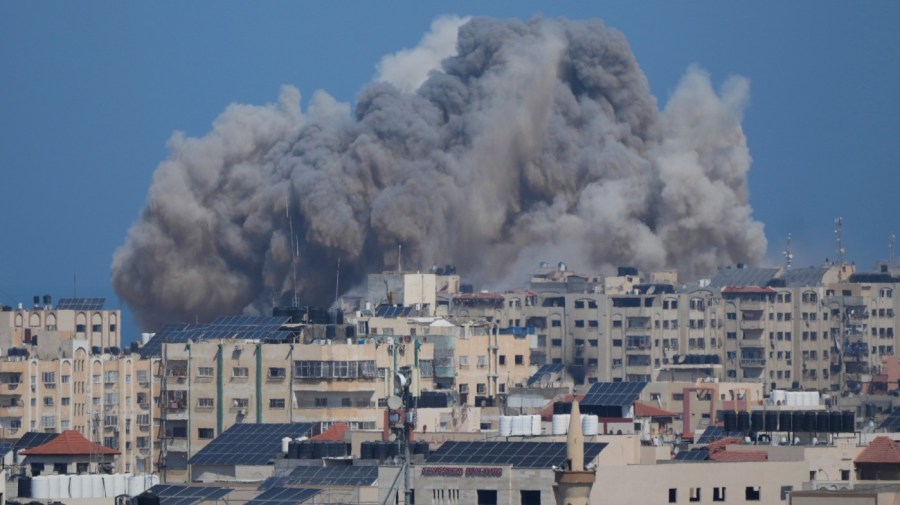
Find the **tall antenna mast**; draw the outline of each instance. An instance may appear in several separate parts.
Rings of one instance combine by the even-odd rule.
[[[785,258],[785,270],[788,271],[791,269],[793,256],[791,242],[791,234],[789,233],[786,240],[786,246],[785,250],[783,254]]]
[[[892,232],[889,236],[889,266],[893,267],[896,245],[896,235]]]
[[[842,227],[843,221],[841,217],[840,217],[835,220],[835,230],[836,244],[837,260],[839,265],[844,265],[844,256],[845,250],[842,244]]]
[[[339,298],[339,291],[340,269],[340,257],[338,257],[337,263],[336,284],[335,298],[335,302],[336,304]]]
[[[402,244],[398,244],[398,272],[402,273]]]
[[[286,199],[286,215],[289,222],[289,226],[291,245],[291,258],[292,280],[292,299],[291,306],[295,308],[299,307],[299,300],[297,294],[296,261],[296,259],[299,255],[299,251],[295,249],[299,247],[295,240],[292,223],[292,217],[290,213],[290,193],[288,193],[288,197]]]

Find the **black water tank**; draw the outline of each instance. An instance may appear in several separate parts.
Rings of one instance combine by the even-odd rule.
[[[311,459],[320,459],[327,456],[327,448],[322,441],[312,441],[307,443],[309,443],[311,447]]]
[[[750,412],[742,411],[737,413],[737,425],[738,431],[746,432],[750,430]]]
[[[778,431],[778,412],[774,411],[765,411],[765,431],[770,432]]]
[[[374,459],[374,451],[372,446],[373,442],[367,441],[361,443],[360,452],[360,459],[367,460]]]
[[[724,411],[723,419],[724,423],[724,432],[733,432],[738,430],[737,425],[737,414],[733,411]]]
[[[390,442],[381,441],[379,442],[375,442],[374,449],[375,460],[384,461],[388,456],[388,447],[390,444]]]
[[[792,415],[793,431],[796,432],[805,432],[810,431],[806,424],[806,419],[805,412],[801,411],[793,411]]]
[[[385,442],[387,445],[387,456],[392,458],[399,456],[399,445],[395,442]]]
[[[553,409],[553,415],[560,414],[570,414],[572,405],[570,402],[565,402],[560,401],[554,402]]]
[[[288,444],[288,451],[285,459],[299,459],[298,452],[299,448],[298,443],[292,440]]]
[[[816,419],[816,431],[822,433],[830,433],[830,413],[826,411],[818,411]]]
[[[18,497],[30,498],[32,496],[31,493],[32,481],[31,477],[25,476],[21,476],[18,480]]]
[[[778,411],[779,425],[779,431],[786,432],[791,432],[793,427],[792,422],[792,411]]]
[[[430,449],[429,445],[427,441],[416,441],[413,450],[415,454],[421,454],[426,456],[430,453]]]
[[[764,411],[751,411],[751,431],[756,432],[760,432],[765,430],[764,417]]]
[[[804,417],[805,431],[810,432],[817,432],[817,413],[814,411],[806,411]]]
[[[832,411],[830,414],[830,433],[837,433],[841,432],[842,424],[842,417],[841,412],[837,411]]]
[[[146,491],[145,492],[137,496],[136,503],[137,501],[137,505],[160,505],[160,498],[156,494]]]
[[[308,441],[298,442],[297,459],[313,459],[313,447],[312,442]]]
[[[853,433],[856,431],[855,420],[855,413],[852,411],[843,411],[842,416],[841,431],[845,433]]]

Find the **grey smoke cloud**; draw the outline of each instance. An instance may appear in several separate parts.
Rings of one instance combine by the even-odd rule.
[[[334,294],[334,269],[340,256],[343,286],[359,282],[368,272],[395,267],[397,245],[402,243],[405,267],[420,268],[450,262],[487,283],[508,278],[520,258],[564,258],[597,270],[627,263],[644,269],[676,268],[689,277],[707,275],[726,263],[758,263],[767,248],[762,224],[754,220],[748,201],[747,174],[752,163],[741,124],[749,86],[743,78],[728,79],[717,93],[703,70],[691,66],[661,111],[623,35],[597,21],[460,19],[437,21],[421,46],[382,60],[378,80],[360,91],[355,110],[320,91],[301,112],[299,91],[285,86],[277,103],[264,106],[232,105],[214,122],[212,132],[201,138],[172,137],[169,157],[156,170],[145,208],[112,259],[113,286],[145,326],[259,309],[291,299],[293,249],[301,302],[329,304]],[[456,28],[455,51],[449,50],[448,26]],[[408,69],[417,65],[430,68],[425,79]],[[436,66],[436,56],[450,55]]]

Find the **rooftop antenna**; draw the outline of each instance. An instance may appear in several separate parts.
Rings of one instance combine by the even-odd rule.
[[[402,274],[402,244],[398,244],[398,272]]]
[[[786,246],[785,250],[783,254],[785,258],[785,270],[789,271],[791,269],[793,256],[791,242],[791,234],[789,233],[786,240]]]
[[[838,217],[835,221],[836,253],[837,251],[837,261],[839,265],[844,265],[844,258],[845,250],[842,244],[842,228],[843,222],[842,217]]]
[[[338,257],[337,262],[336,284],[335,298],[335,302],[336,304],[339,298],[339,291],[340,269],[340,257]]]
[[[896,235],[892,232],[889,236],[889,266],[893,267],[896,245]]]
[[[291,246],[291,258],[292,280],[292,292],[293,290],[291,306],[295,308],[299,307],[299,300],[297,294],[296,263],[296,257],[299,256],[298,246],[298,245],[295,241],[295,237],[292,224],[292,217],[290,213],[290,204],[289,202],[290,192],[286,199],[286,213],[289,223]]]

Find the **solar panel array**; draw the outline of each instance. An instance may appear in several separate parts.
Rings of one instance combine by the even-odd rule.
[[[27,432],[18,440],[13,445],[13,450],[16,451],[24,449],[28,449],[42,445],[55,438],[59,434],[55,433]]]
[[[450,441],[445,443],[427,458],[427,464],[441,463],[446,464],[483,464],[510,465],[520,468],[549,468],[563,465],[566,460],[566,442],[460,442]],[[594,459],[607,444],[603,443],[584,443],[584,461],[588,462]]]
[[[152,356],[161,356],[163,343],[185,343],[189,341],[195,342],[216,339],[241,339],[267,341],[273,341],[271,337],[276,336],[275,341],[282,342],[288,340],[290,333],[279,331],[282,326],[290,321],[290,316],[223,316],[206,325],[173,324],[167,325],[139,350],[139,354],[144,358]]]
[[[883,429],[889,432],[900,432],[900,408],[895,408],[882,422],[878,428]]]
[[[215,487],[159,484],[150,488],[148,492],[154,494],[160,498],[160,505],[191,505],[203,501],[215,501],[230,493],[234,489]]]
[[[297,466],[289,475],[282,477],[273,477],[266,480],[259,488],[263,490],[275,487],[306,486],[350,486],[357,487],[374,485],[378,478],[378,467],[373,465],[344,465],[340,466]]]
[[[56,308],[58,310],[103,310],[105,303],[105,298],[62,298],[57,301]]]
[[[545,380],[545,376],[556,373],[561,373],[564,371],[565,365],[561,364],[543,364],[539,370],[528,379],[527,383],[528,387],[542,380]]]
[[[0,442],[0,459],[13,449],[14,445],[14,443],[10,441],[4,441]]]
[[[295,438],[308,435],[314,426],[310,423],[285,423],[283,424],[239,424],[233,425],[188,460],[188,464],[213,465],[267,465],[275,456],[281,452],[281,439],[285,437]]]
[[[308,488],[291,488],[275,487],[263,492],[255,498],[247,502],[246,505],[274,505],[299,504],[312,498],[320,493],[322,489]]]
[[[593,384],[589,391],[584,397],[580,404],[586,406],[615,406],[624,407],[632,404],[639,399],[641,393],[648,383],[646,382],[598,382]]]
[[[696,443],[699,444],[708,444],[721,439],[729,437],[738,437],[743,438],[745,434],[740,431],[736,431],[726,432],[723,426],[714,426],[716,425],[707,427]]]
[[[709,459],[709,454],[707,450],[703,449],[693,449],[679,452],[674,459],[677,461],[704,461]]]
[[[377,317],[391,318],[406,317],[413,311],[413,307],[409,307],[390,305],[380,305],[376,308],[375,315]]]

